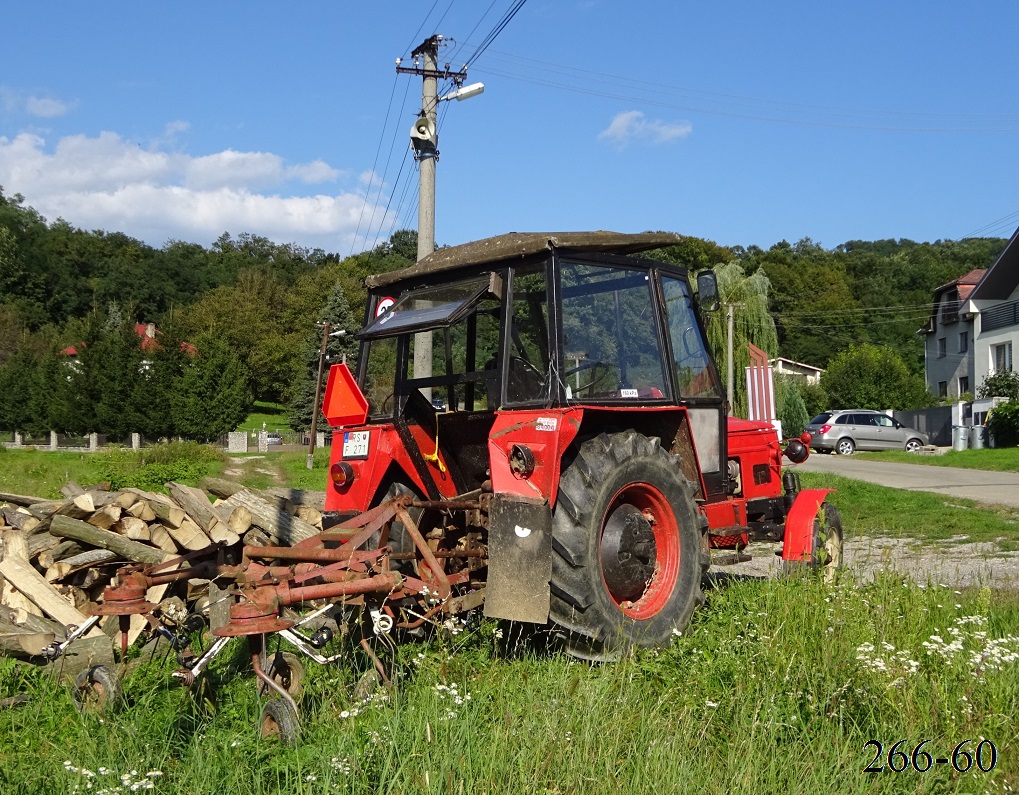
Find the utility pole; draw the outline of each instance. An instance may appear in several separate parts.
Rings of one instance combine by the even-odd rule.
[[[320,410],[321,391],[326,350],[330,329],[330,323],[326,322],[322,324],[323,330],[318,366],[315,396],[312,411],[312,419],[308,452],[306,462],[307,469],[313,469],[317,430],[317,421]]]
[[[437,106],[439,101],[450,99],[462,100],[483,92],[482,83],[464,87],[463,83],[467,74],[465,69],[453,73],[447,63],[441,71],[438,67],[438,49],[444,39],[438,33],[428,38],[412,51],[414,67],[403,67],[399,58],[396,62],[396,73],[418,75],[422,77],[422,103],[418,118],[412,127],[410,137],[419,166],[419,198],[417,256],[418,261],[435,251],[435,189],[436,163],[438,159]],[[432,371],[432,337],[430,331],[414,335],[413,374],[415,378],[431,377]],[[437,83],[439,79],[451,80],[457,88],[442,98],[437,96]],[[431,400],[431,388],[421,389],[427,399]]]
[[[727,396],[728,408],[727,412],[729,416],[733,416],[734,408],[734,310],[742,306],[742,304],[736,303],[725,303],[727,318]]]

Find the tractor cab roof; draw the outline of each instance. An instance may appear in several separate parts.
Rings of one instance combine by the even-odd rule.
[[[678,244],[684,239],[677,233],[657,232],[630,234],[603,231],[585,232],[525,233],[509,233],[463,244],[439,249],[408,268],[368,277],[365,282],[370,289],[472,266],[483,266],[514,259],[521,259],[546,251],[559,250],[626,255]]]

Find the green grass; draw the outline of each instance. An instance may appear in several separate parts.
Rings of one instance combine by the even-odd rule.
[[[837,492],[828,498],[840,511],[847,537],[874,536],[909,537],[926,540],[945,540],[961,537],[973,542],[998,542],[1002,549],[1013,543],[1019,529],[1019,513],[1006,506],[978,506],[974,501],[927,492],[895,489],[826,473],[804,472],[800,474],[804,488],[834,488]]]
[[[76,715],[67,691],[39,673],[0,660],[0,698],[29,693],[30,705],[0,711],[0,790],[6,794],[86,791],[86,769],[96,776],[90,792],[111,791],[121,774],[156,772],[154,793],[295,793],[654,793],[965,793],[1006,792],[1018,785],[1019,664],[1002,656],[1019,649],[1019,629],[1019,595],[925,587],[887,576],[859,588],[847,579],[828,587],[812,579],[732,581],[712,591],[690,626],[667,650],[642,652],[615,665],[589,666],[556,655],[500,653],[496,625],[488,621],[456,637],[400,646],[407,673],[389,699],[357,705],[351,691],[363,661],[353,656],[324,668],[310,662],[302,709],[304,742],[290,749],[256,736],[259,703],[239,640],[211,669],[206,699],[169,685],[174,662],[157,656],[126,678],[127,709],[100,719]],[[961,774],[942,764],[926,772],[864,774],[873,753],[863,747],[870,739],[883,743],[885,760],[893,742],[906,739],[907,755],[923,739],[934,756],[949,756],[958,742],[986,737],[998,747],[995,770]],[[950,641],[958,631],[960,651],[923,647],[933,634]]]
[[[871,458],[877,460],[934,466],[969,468],[993,471],[1019,471],[1019,448],[985,448],[980,450],[969,449],[960,451],[950,450],[941,455],[920,455],[897,451],[869,452],[855,454],[861,457]]]
[[[275,430],[289,430],[287,414],[287,409],[285,405],[266,402],[256,401],[254,405],[254,410],[237,430],[250,432],[265,429],[270,431]]]
[[[114,489],[130,486],[149,490],[163,490],[163,483],[173,480],[195,486],[203,476],[219,474],[226,458],[218,448],[192,443],[170,443],[134,451],[127,449],[114,449],[91,453],[54,452],[34,450],[7,450],[0,458],[0,491],[49,498],[60,498],[59,490],[70,480],[85,486],[104,482]]]

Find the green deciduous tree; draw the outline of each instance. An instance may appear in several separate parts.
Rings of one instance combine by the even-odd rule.
[[[995,397],[1005,397],[1012,401],[1019,401],[1019,373],[1011,371],[1000,370],[986,377],[977,390],[977,396],[983,399]]]
[[[921,376],[911,372],[899,354],[890,347],[866,344],[852,347],[835,355],[821,379],[821,383],[829,399],[829,409],[848,409],[853,408],[883,410],[890,409],[907,410],[935,405],[936,401],[926,388]]]
[[[726,304],[734,305],[733,362],[734,382],[733,387],[733,412],[735,416],[747,417],[747,399],[744,372],[750,361],[748,342],[763,350],[769,358],[777,355],[778,345],[774,321],[769,311],[769,280],[762,270],[747,275],[739,263],[730,262],[715,269],[723,307],[708,316],[707,325],[708,341],[723,381],[727,379],[728,326]]]

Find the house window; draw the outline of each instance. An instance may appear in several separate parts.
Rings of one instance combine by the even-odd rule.
[[[943,398],[947,398],[948,394],[948,381],[938,381],[938,391],[939,397]]]
[[[991,346],[991,364],[993,372],[1008,372],[1012,371],[1012,343],[1010,341],[1005,343]]]
[[[963,377],[959,377],[958,382],[959,396],[970,392],[970,381],[968,376]]]
[[[964,331],[959,333],[959,353],[966,353],[968,350],[968,331]]]
[[[947,354],[947,338],[937,338],[937,358],[944,358]]]

